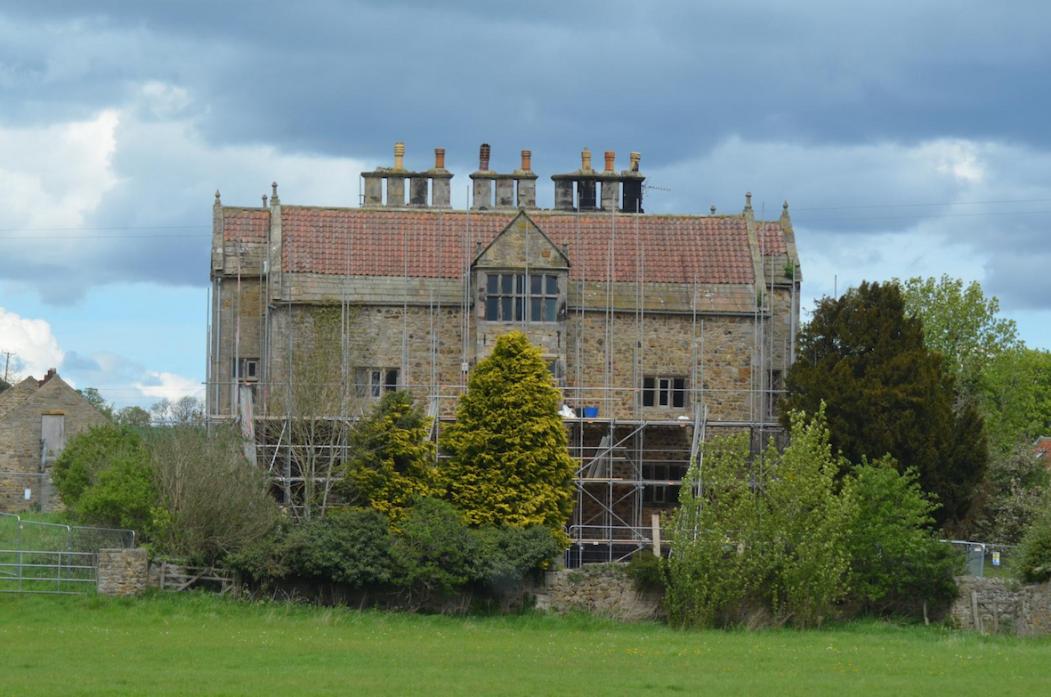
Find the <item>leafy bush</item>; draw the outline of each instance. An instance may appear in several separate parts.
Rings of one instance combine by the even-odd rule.
[[[228,564],[249,577],[265,585],[274,580],[297,578],[346,584],[356,588],[384,585],[391,581],[393,566],[387,518],[372,509],[352,509],[344,511],[333,511],[325,518],[284,525],[239,553],[228,557]]]
[[[435,499],[425,498],[417,501],[406,515],[391,546],[396,564],[395,583],[417,593],[425,595],[436,591],[447,592],[470,581],[474,577],[478,543],[463,521],[462,514],[447,502]]]
[[[475,539],[476,561],[471,573],[473,580],[488,588],[497,590],[516,585],[535,571],[546,568],[550,561],[564,550],[562,538],[543,526],[532,526],[527,528],[495,527],[484,527],[469,531]]]
[[[892,614],[919,617],[926,606],[935,612],[945,609],[958,594],[953,577],[959,570],[960,559],[951,546],[940,542],[932,531],[934,504],[923,494],[913,469],[900,474],[888,459],[871,464],[864,463],[854,469],[844,482],[844,495],[853,501],[853,517],[848,525],[847,548],[850,558],[850,599],[860,612],[881,615]]]
[[[204,563],[211,563],[248,545],[268,534],[279,520],[280,512],[270,492],[269,478],[256,465],[245,458],[239,433],[232,428],[216,428],[210,436],[203,428],[185,425],[154,430],[151,437],[152,465],[162,514],[154,534],[154,541],[160,552]]]
[[[1043,511],[1027,530],[1018,549],[1018,575],[1022,581],[1032,583],[1040,583],[1051,580],[1051,498],[1045,498]]]
[[[77,520],[96,525],[131,528],[148,535],[153,526],[158,494],[153,481],[149,450],[140,435],[129,427],[106,424],[88,430],[71,439],[53,466],[52,477],[66,507]]]
[[[661,567],[662,559],[647,550],[642,550],[635,553],[630,560],[627,567],[627,573],[632,580],[637,590],[645,592],[664,591],[665,585]]]

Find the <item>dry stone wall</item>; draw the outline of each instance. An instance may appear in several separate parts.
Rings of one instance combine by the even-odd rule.
[[[662,616],[659,595],[638,592],[624,564],[589,564],[578,569],[564,569],[549,573],[547,577],[546,590],[537,596],[537,608],[559,613],[584,612],[621,621],[638,621],[655,619]]]
[[[1007,579],[968,576],[957,578],[960,594],[950,610],[950,619],[958,628],[975,630],[985,633],[1001,633],[1023,635],[1038,635],[1051,634],[1051,583],[1022,585]]]

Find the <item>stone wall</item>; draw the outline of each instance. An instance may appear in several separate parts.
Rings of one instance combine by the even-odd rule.
[[[637,621],[655,619],[662,616],[659,595],[638,592],[624,564],[589,564],[578,569],[565,569],[548,573],[545,591],[537,595],[537,608],[560,613],[575,612],[584,612],[621,621]]]
[[[957,578],[960,595],[950,609],[950,619],[958,628],[975,630],[985,633],[1001,633],[1023,635],[1036,635],[1051,634],[1051,583],[1024,585],[1006,579],[967,576]]]
[[[119,596],[129,596],[141,594],[146,590],[148,579],[148,562],[146,550],[142,548],[134,549],[100,549],[98,553],[97,582],[97,592],[102,595]]]

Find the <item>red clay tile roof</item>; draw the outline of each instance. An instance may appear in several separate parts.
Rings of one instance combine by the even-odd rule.
[[[763,256],[775,256],[788,254],[784,235],[779,221],[757,221],[758,235],[758,242],[760,246],[760,250]]]
[[[225,241],[250,242],[264,242],[267,238],[267,234],[270,223],[270,214],[268,210],[260,209],[249,209],[223,208],[223,232]]]
[[[467,260],[473,259],[479,242],[483,248],[513,219],[517,212],[425,211],[282,206],[283,267],[286,271],[334,274],[460,278]],[[567,244],[572,278],[605,281],[611,267],[613,280],[633,282],[639,278],[647,282],[751,284],[753,272],[745,222],[742,216],[704,216],[580,214],[529,210],[528,215],[558,245]],[[235,209],[223,214],[226,240],[263,241],[267,211]],[[777,222],[760,222],[758,227],[765,255],[786,254],[784,237]]]

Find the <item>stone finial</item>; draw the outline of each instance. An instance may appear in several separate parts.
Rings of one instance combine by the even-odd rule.
[[[479,171],[488,171],[490,162],[490,146],[487,142],[480,145],[479,156]]]
[[[262,198],[262,207],[266,209],[268,202],[268,198],[266,194],[263,194],[261,198]]]
[[[591,158],[591,153],[589,148],[584,148],[581,153],[581,171],[586,172],[592,171]]]
[[[220,192],[218,189],[215,191],[214,198],[214,205],[218,207],[219,206],[221,206],[221,197]]]
[[[752,192],[746,192],[745,197],[745,210],[752,210]]]
[[[394,144],[393,152],[394,150],[394,160],[393,169],[398,170],[404,170],[405,143],[399,141]]]
[[[273,181],[271,187],[272,185],[271,205],[277,205],[280,201],[278,195],[278,185],[276,181]]]
[[[711,203],[710,208],[710,213],[711,215],[715,215],[717,210],[715,205]]]
[[[604,157],[605,161],[604,164],[604,173],[613,173],[615,166],[615,151],[604,151]]]
[[[521,171],[527,172],[531,171],[531,150],[523,149],[521,152],[521,162],[520,167]]]
[[[640,164],[641,154],[636,151],[632,151],[629,155],[629,159],[630,163],[629,170],[633,172],[638,172],[640,168]]]
[[[438,170],[445,169],[445,148],[438,147],[434,149],[435,161],[434,168]]]
[[[782,207],[783,211],[787,213],[787,212],[789,208],[789,204],[787,200],[785,200]]]

